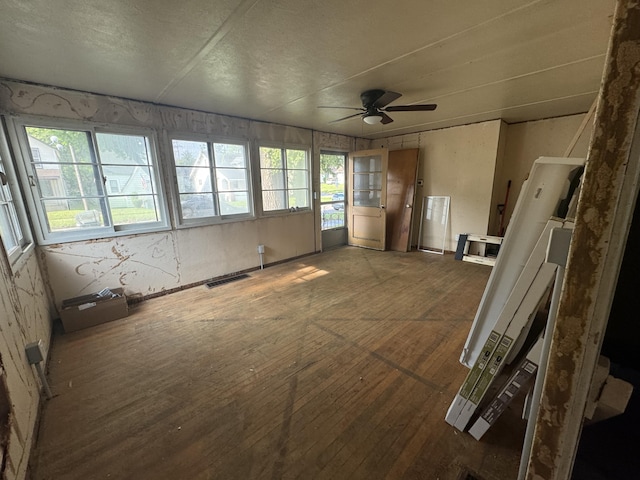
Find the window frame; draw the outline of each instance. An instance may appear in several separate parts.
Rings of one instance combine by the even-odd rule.
[[[256,162],[259,173],[258,176],[259,180],[258,184],[261,212],[263,216],[279,215],[287,213],[308,212],[313,211],[313,204],[314,200],[313,189],[311,147],[307,145],[274,143],[258,141],[256,146],[257,156]],[[262,147],[281,150],[283,161],[283,178],[285,185],[284,190],[286,203],[288,206],[289,200],[288,175],[289,169],[287,168],[286,155],[286,150],[299,150],[305,152],[305,156],[307,187],[307,207],[286,207],[281,209],[265,210],[263,195],[264,191],[262,181],[262,170],[260,152]]]
[[[12,271],[19,267],[22,261],[35,247],[22,195],[19,186],[19,182],[15,168],[14,156],[9,146],[8,132],[5,129],[5,118],[0,116],[0,169],[5,175],[7,182],[7,186],[11,195],[11,199],[0,199],[0,201],[11,203],[16,215],[14,219],[10,217],[7,219],[15,233],[16,226],[20,233],[17,237],[17,244],[9,250],[5,247],[4,241],[0,240],[5,257]]]
[[[175,131],[168,134],[168,146],[171,170],[171,184],[173,203],[173,211],[177,229],[253,220],[256,218],[254,196],[250,141],[241,138],[216,135],[188,133]],[[212,215],[190,218],[183,218],[175,157],[173,147],[173,140],[177,141],[206,143],[209,157],[209,170],[211,182],[212,196],[215,200],[216,215]],[[219,195],[216,169],[222,169],[226,167],[216,167],[212,146],[216,144],[240,145],[244,148],[245,156],[245,169],[247,177],[247,203],[250,211],[234,214],[221,214],[219,210]]]
[[[45,245],[90,240],[171,230],[167,205],[167,196],[163,181],[162,163],[158,153],[158,136],[155,130],[148,128],[79,121],[46,117],[19,116],[11,119],[10,139],[20,152],[20,158],[16,161],[29,209],[32,213],[34,228],[38,244]],[[153,172],[153,183],[157,190],[153,194],[157,199],[158,221],[141,223],[114,225],[109,213],[111,225],[71,229],[67,231],[50,231],[48,227],[47,215],[42,203],[39,185],[32,170],[33,160],[27,132],[27,127],[82,131],[88,133],[90,141],[89,146],[94,156],[99,175],[105,178],[98,145],[97,134],[108,134],[138,136],[146,137],[149,151],[150,167]],[[104,199],[105,207],[110,212],[109,203],[111,195],[107,192],[107,186],[103,183],[103,192],[99,198]]]

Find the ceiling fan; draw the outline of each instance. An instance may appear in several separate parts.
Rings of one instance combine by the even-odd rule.
[[[437,104],[422,104],[406,105],[386,106],[390,103],[396,100],[402,96],[400,93],[378,89],[363,91],[360,95],[362,107],[321,106],[317,108],[336,108],[357,110],[360,112],[329,122],[333,123],[359,116],[361,116],[364,122],[372,125],[377,123],[386,124],[393,122],[392,118],[388,116],[386,112],[426,111],[432,111],[436,109]]]

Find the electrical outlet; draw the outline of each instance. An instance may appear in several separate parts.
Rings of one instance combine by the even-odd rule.
[[[41,348],[42,344],[42,340],[38,340],[37,342],[33,342],[25,346],[28,361],[31,365],[39,363],[43,361],[44,359]]]

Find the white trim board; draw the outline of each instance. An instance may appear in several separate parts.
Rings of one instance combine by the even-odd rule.
[[[467,376],[447,412],[445,419],[448,423],[463,431],[489,387],[505,362],[505,358],[511,358],[514,351],[520,348],[541,301],[552,283],[557,265],[545,263],[549,242],[553,229],[562,227],[563,223],[572,226],[572,222],[552,218],[546,224],[510,294],[500,314],[492,326],[487,340],[483,346],[482,353]]]
[[[581,158],[540,157],[534,163],[528,178],[524,183],[517,201],[497,258],[486,287],[460,358],[461,363],[471,368],[479,357],[492,329],[494,323],[499,316],[526,262],[550,217],[555,215],[559,202],[567,196],[571,172],[584,165],[585,160]]]

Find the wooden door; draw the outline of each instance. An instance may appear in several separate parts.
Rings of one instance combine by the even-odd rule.
[[[348,220],[348,245],[371,248],[378,250],[385,250],[386,234],[386,195],[388,152],[387,148],[349,153],[349,181],[347,206]]]
[[[412,149],[398,150],[389,152],[387,180],[386,223],[386,245],[390,250],[406,252],[410,249],[410,236],[414,203],[416,178],[417,174],[419,149]]]

